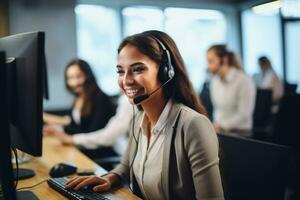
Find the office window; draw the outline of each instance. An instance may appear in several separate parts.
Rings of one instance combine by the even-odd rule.
[[[106,92],[111,95],[115,94],[119,91],[116,82],[115,71],[115,67],[117,60],[117,48],[122,36],[126,36],[152,29],[164,31],[171,35],[177,44],[185,62],[191,80],[196,91],[199,92],[205,78],[205,72],[207,67],[206,60],[206,50],[213,44],[226,42],[226,21],[224,16],[221,12],[213,10],[175,8],[165,8],[149,6],[130,6],[120,9],[91,5],[78,5],[76,9],[78,41],[78,55],[91,63],[96,74],[101,87]]]
[[[164,18],[162,10],[158,8],[152,7],[145,7],[139,6],[137,7],[127,7],[122,10],[122,14],[124,21],[124,35],[125,37],[133,34],[142,32],[148,30],[163,30],[163,20]]]
[[[203,83],[205,79],[207,67],[206,54],[207,49],[213,44],[222,43],[226,43],[226,23],[224,15],[221,12],[213,10],[194,9],[176,8],[166,8],[165,11],[166,20],[165,25],[166,32],[170,34],[175,41],[182,55],[187,68],[187,70],[193,84],[194,89],[199,92]]]
[[[276,72],[281,79],[283,75],[282,66],[282,55],[281,51],[282,49],[281,42],[281,38],[280,19],[277,13],[270,15],[264,15],[263,13],[257,14],[250,10],[242,12],[242,20],[243,50],[244,66],[247,73],[251,75],[259,71],[259,66],[257,61],[259,57],[263,55],[267,56],[271,60],[273,68]]]
[[[117,76],[115,67],[117,63],[117,49],[119,44],[121,40],[121,32],[118,14],[118,12],[114,9],[102,6],[86,5],[78,5],[75,9],[76,14],[77,32],[78,56],[83,59],[89,62],[97,79],[99,85],[103,91],[110,95],[118,94],[119,88],[117,82]]]
[[[286,30],[286,51],[287,59],[286,57],[287,63],[287,81],[290,83],[297,83],[298,85],[297,92],[300,93],[300,60],[299,53],[300,39],[299,35],[300,31],[300,22],[289,22],[285,24]]]

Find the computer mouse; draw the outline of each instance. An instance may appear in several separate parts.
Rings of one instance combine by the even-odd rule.
[[[75,164],[69,163],[59,163],[55,165],[50,169],[49,173],[50,177],[54,178],[58,177],[62,177],[67,176],[73,174],[77,172],[77,166]]]

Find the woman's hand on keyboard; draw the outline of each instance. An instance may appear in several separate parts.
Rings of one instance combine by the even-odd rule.
[[[72,188],[76,190],[79,190],[86,187],[92,187],[91,189],[96,192],[99,191],[105,191],[109,190],[112,186],[112,184],[109,178],[107,177],[89,176],[80,176],[70,179],[67,183],[66,188]]]

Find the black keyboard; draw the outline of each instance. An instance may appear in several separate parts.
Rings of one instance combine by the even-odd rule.
[[[60,178],[56,178],[48,179],[47,181],[49,186],[64,196],[71,200],[116,200],[120,199],[118,198],[113,195],[109,193],[99,193],[95,192],[90,189],[86,188],[84,188],[80,190],[69,189],[65,189],[65,186],[68,179],[64,177]]]

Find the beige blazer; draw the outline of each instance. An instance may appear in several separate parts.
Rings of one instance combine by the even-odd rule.
[[[163,194],[166,200],[182,199],[187,200],[197,199],[214,200],[219,200],[224,199],[223,191],[219,169],[218,146],[218,140],[212,124],[206,117],[187,107],[180,103],[174,103],[172,107],[166,127],[167,136],[164,143],[163,164],[161,177]],[[135,156],[139,134],[141,134],[140,125],[142,118],[142,112],[139,112],[135,118],[134,127],[130,124],[130,135],[127,149],[120,164],[114,169],[111,172],[119,175],[123,181],[128,181],[133,185],[137,185],[133,174],[132,163]],[[135,138],[132,136],[134,132]]]

